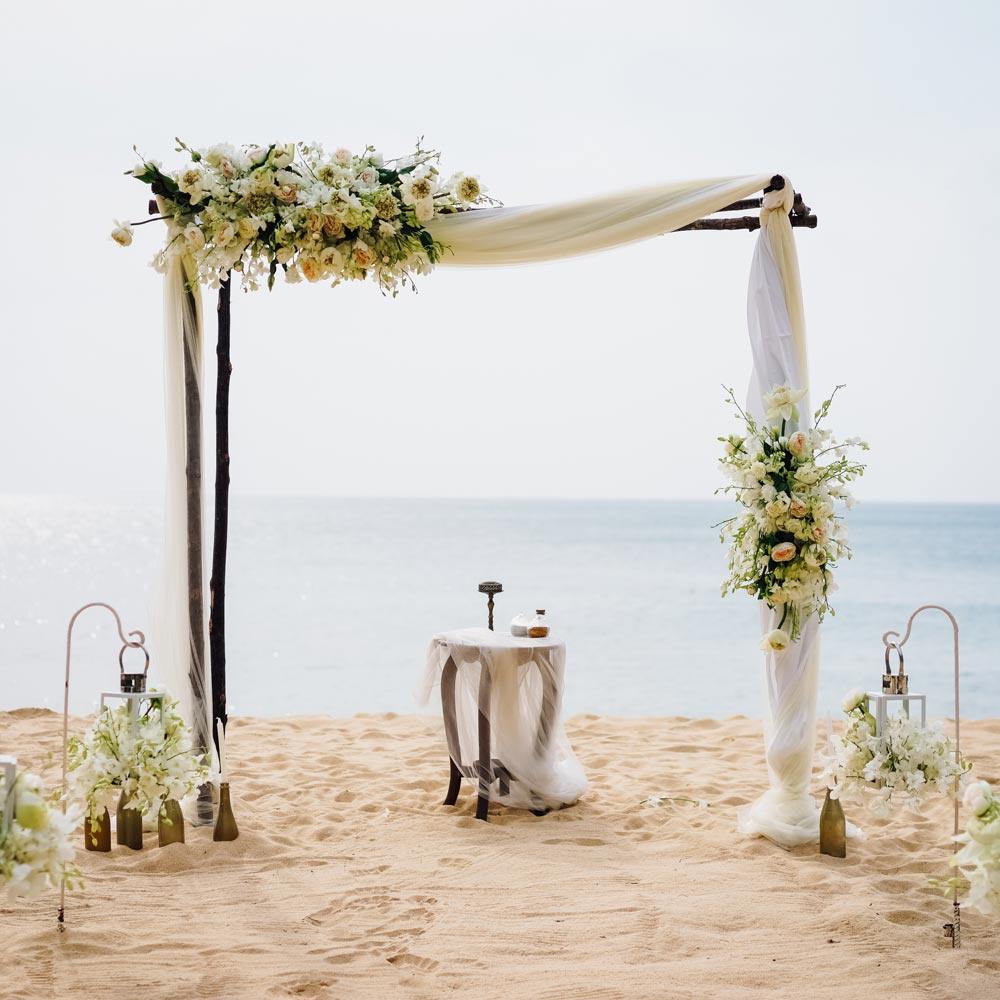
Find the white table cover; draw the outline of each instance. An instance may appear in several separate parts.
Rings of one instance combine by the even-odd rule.
[[[492,742],[491,757],[500,761],[512,775],[509,794],[501,797],[497,781],[490,786],[490,799],[516,808],[556,808],[574,803],[587,789],[587,779],[567,740],[560,715],[565,672],[565,644],[555,638],[536,639],[520,638],[482,628],[467,628],[435,634],[428,649],[426,668],[418,699],[424,705],[439,685],[449,657],[456,663],[455,708],[461,764],[472,764],[478,759],[478,720],[481,670],[489,670],[492,683],[489,711]]]

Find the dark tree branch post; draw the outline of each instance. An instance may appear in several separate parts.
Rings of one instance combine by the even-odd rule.
[[[183,312],[183,357],[185,392],[185,448],[187,544],[188,612],[191,644],[189,674],[192,691],[205,693],[206,685],[204,630],[202,520],[202,410],[197,371],[198,361],[192,353],[197,346],[197,332],[188,327],[197,314],[196,300],[192,290],[185,285],[186,307]],[[206,707],[203,702],[194,706],[194,743],[197,750],[206,754],[210,745]],[[200,786],[197,803],[198,824],[210,824],[214,820],[211,787],[208,783]]]
[[[229,503],[229,405],[231,372],[230,335],[231,279],[228,275],[219,288],[217,327],[216,439],[214,533],[210,596],[209,637],[213,699],[213,718],[219,719],[224,729],[228,721],[226,697],[225,597]]]

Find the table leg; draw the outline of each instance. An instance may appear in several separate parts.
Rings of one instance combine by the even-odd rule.
[[[449,656],[442,671],[441,686],[442,710],[449,753],[450,777],[448,791],[443,805],[452,805],[456,803],[460,789],[462,776],[459,769],[460,759],[460,748],[457,730],[455,691],[457,668],[453,658]]]
[[[547,666],[544,670],[541,664],[535,663],[543,686],[539,720],[535,743],[535,755],[540,756],[547,750],[555,721],[558,695],[552,675],[552,670]]]
[[[491,737],[490,728],[491,675],[486,663],[481,663],[478,702],[478,732],[479,754],[477,765],[479,780],[476,818],[488,822],[489,789],[492,777]]]

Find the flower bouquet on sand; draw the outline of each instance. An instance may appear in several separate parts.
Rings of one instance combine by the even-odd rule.
[[[867,693],[857,688],[846,696],[842,706],[847,717],[847,725],[843,735],[834,738],[834,753],[824,773],[831,787],[831,796],[864,802],[872,813],[884,818],[901,803],[917,813],[929,795],[936,793],[952,795],[970,765],[957,762],[952,742],[943,732],[939,724],[924,727],[905,716],[888,717],[882,732],[876,734],[876,722],[870,711]]]
[[[83,801],[87,819],[98,824],[105,808],[112,807],[120,796],[125,807],[145,812],[162,810],[164,801],[183,799],[207,779],[208,769],[202,756],[193,751],[189,732],[178,710],[178,703],[163,692],[150,692],[150,700],[137,718],[130,717],[128,704],[103,710],[84,735],[71,737],[69,743],[69,766],[74,796]]]
[[[0,817],[4,812],[8,795],[14,795],[14,810],[9,827],[5,832],[0,826],[0,887],[6,887],[9,897],[33,899],[47,889],[59,887],[65,880],[67,888],[77,888],[80,883],[79,871],[72,863],[75,853],[70,839],[78,821],[78,816],[63,814],[52,799],[45,796],[40,779],[32,773],[22,773],[15,779],[13,787],[8,789],[0,777]]]
[[[854,505],[847,485],[863,474],[866,466],[850,457],[851,449],[868,450],[868,444],[856,437],[839,442],[823,424],[837,390],[817,409],[812,430],[789,430],[798,420],[797,404],[805,397],[805,390],[780,385],[764,397],[767,424],[760,424],[739,405],[731,388],[726,399],[736,410],[743,425],[741,432],[718,438],[725,448],[720,464],[731,483],[715,492],[732,493],[746,512],[721,523],[721,540],[729,543],[728,576],[722,586],[722,596],[743,591],[781,612],[779,625],[761,638],[762,650],[780,652],[799,637],[802,624],[815,613],[821,621],[827,612],[834,614],[828,598],[835,588],[833,572],[840,557],[851,558],[842,519],[836,512],[838,503]]]

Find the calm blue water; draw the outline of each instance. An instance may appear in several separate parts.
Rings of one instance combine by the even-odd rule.
[[[502,580],[497,619],[504,625],[520,610],[545,606],[568,644],[567,710],[611,714],[762,715],[757,610],[753,600],[718,597],[725,556],[711,525],[731,511],[725,503],[641,501],[527,501],[262,499],[234,498],[231,528],[228,620],[230,711],[248,714],[410,712],[428,638],[436,630],[485,622],[485,599],[475,590],[480,579]],[[921,603],[937,602],[953,608],[962,628],[963,716],[1000,716],[1000,569],[1000,506],[869,505],[851,512],[850,527],[856,558],[840,572],[837,615],[824,626],[820,711],[835,711],[846,688],[875,685],[881,673],[881,632],[902,626],[909,612]],[[145,627],[160,542],[161,510],[153,505],[0,497],[0,709],[29,705],[61,706],[65,626],[70,613],[87,600],[105,599],[121,609],[128,628]],[[951,639],[944,620],[927,614],[919,621],[906,658],[915,688],[929,693],[931,714],[951,713]],[[97,692],[116,684],[117,645],[105,620],[93,611],[80,623],[72,694],[74,711],[89,710]]]

